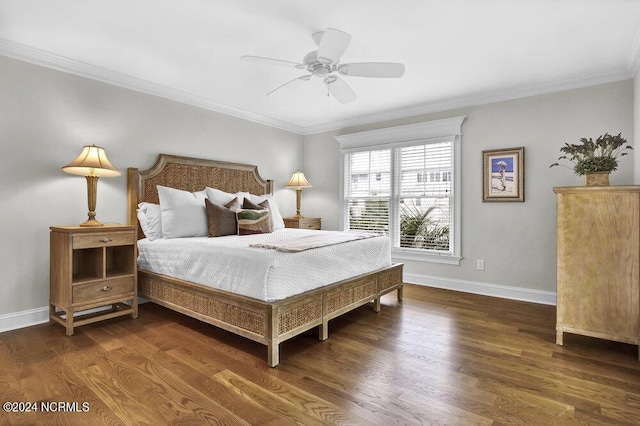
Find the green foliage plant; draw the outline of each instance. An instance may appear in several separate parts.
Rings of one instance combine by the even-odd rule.
[[[423,210],[414,204],[405,204],[402,208],[400,218],[401,246],[406,247],[449,251],[449,226],[440,224],[438,220],[433,219],[431,216],[437,207],[433,206]]]
[[[621,133],[613,136],[606,133],[598,137],[595,141],[591,138],[580,138],[580,144],[571,144],[567,143],[560,149],[563,154],[557,160],[566,160],[574,164],[573,171],[578,175],[601,172],[609,172],[617,170],[618,164],[618,158],[629,154],[627,151],[633,149],[631,145],[624,146],[627,142],[626,138],[621,137]],[[560,166],[557,162],[550,165],[550,167]]]

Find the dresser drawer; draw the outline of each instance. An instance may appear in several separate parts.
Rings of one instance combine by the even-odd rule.
[[[110,233],[99,233],[101,234],[94,233],[87,235],[73,235],[73,248],[75,249],[90,248],[108,246],[116,246],[131,245],[135,244],[136,237],[134,232],[112,232]]]
[[[105,299],[117,298],[135,291],[135,277],[125,277],[97,282],[77,285],[73,285],[73,303],[76,304],[86,302],[93,302]]]

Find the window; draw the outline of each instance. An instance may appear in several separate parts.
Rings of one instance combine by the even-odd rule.
[[[342,192],[343,204],[343,230],[360,230],[389,235],[392,245],[392,257],[460,264],[459,205],[459,157],[460,129],[463,117],[419,124],[339,136],[343,157]]]
[[[366,185],[354,185],[352,179],[347,191],[350,195],[346,201],[346,207],[349,225],[348,230],[361,230],[370,231],[382,234],[388,234],[389,228],[389,200],[391,192],[391,159],[389,150],[356,152],[349,155],[348,176],[365,176]]]

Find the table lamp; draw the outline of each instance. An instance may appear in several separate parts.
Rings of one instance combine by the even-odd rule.
[[[115,167],[113,167],[107,158],[104,148],[93,145],[85,145],[78,157],[61,169],[65,172],[76,175],[85,176],[87,181],[88,213],[88,220],[79,226],[88,227],[102,226],[104,225],[95,219],[96,214],[95,210],[96,206],[97,192],[97,182],[99,177],[111,177],[122,175]]]
[[[301,194],[303,188],[308,188],[313,187],[307,180],[303,172],[299,171],[295,171],[292,176],[285,188],[292,188],[296,190],[296,215],[293,217],[297,219],[304,218],[301,214]]]

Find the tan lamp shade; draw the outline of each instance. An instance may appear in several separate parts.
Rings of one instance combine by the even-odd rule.
[[[101,226],[104,225],[95,219],[96,214],[95,210],[97,197],[97,182],[99,177],[109,177],[120,176],[121,174],[109,161],[103,148],[93,145],[86,145],[78,157],[61,169],[65,172],[76,175],[85,176],[87,181],[88,214],[89,220],[79,225],[84,227]]]
[[[299,219],[304,217],[301,214],[301,194],[303,188],[308,188],[313,187],[307,180],[303,172],[299,171],[293,172],[293,174],[289,182],[285,187],[288,188],[292,188],[296,190],[296,215],[293,217]]]
[[[290,180],[286,186],[286,188],[295,188],[293,189],[302,188],[308,188],[313,187],[307,180],[303,172],[299,171],[295,171]]]
[[[78,157],[61,169],[68,173],[77,175],[86,176],[111,177],[120,176],[121,172],[116,169],[109,161],[106,155],[104,148],[93,145],[86,145]]]

